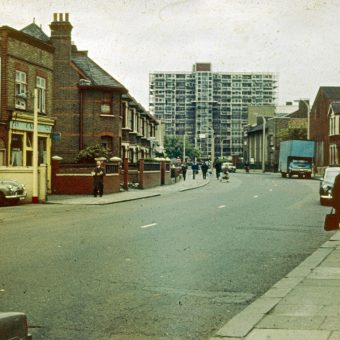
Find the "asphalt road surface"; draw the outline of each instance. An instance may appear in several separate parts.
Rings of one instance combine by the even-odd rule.
[[[237,174],[231,174],[230,183],[221,183],[212,177],[209,185],[195,190],[136,201],[102,206],[29,205],[0,208],[0,311],[23,311],[27,313],[34,340],[47,339],[207,339],[226,322],[267,290],[313,252],[331,236],[322,229],[324,214],[330,209],[318,205],[318,182],[314,180],[284,179],[276,174]]]

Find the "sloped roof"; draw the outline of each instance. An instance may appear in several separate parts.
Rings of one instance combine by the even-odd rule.
[[[334,100],[340,100],[340,86],[328,87],[324,86],[326,87],[320,87],[320,90],[329,98],[327,99]]]
[[[335,114],[339,114],[340,112],[340,102],[332,102],[331,105],[331,107],[333,111]]]
[[[44,42],[48,42],[49,41],[49,37],[45,34],[41,28],[33,22],[33,23],[30,24],[22,29],[21,28],[21,32],[25,33],[31,36]]]
[[[249,128],[249,130],[247,130],[248,135],[250,133],[258,132],[259,131],[263,131],[263,124],[258,124],[260,125],[256,125]],[[266,128],[267,130],[267,127]]]
[[[89,58],[85,52],[78,52],[71,57],[72,61],[86,76],[91,82],[91,86],[105,86],[120,89],[127,93],[127,89],[120,83],[98,65],[90,58]]]
[[[297,105],[283,105],[279,106],[276,106],[275,109],[275,116],[281,117],[282,116],[286,116],[291,114],[295,112],[299,109],[299,106]]]

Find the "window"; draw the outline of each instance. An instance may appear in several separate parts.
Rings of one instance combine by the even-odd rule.
[[[12,135],[11,148],[11,159],[10,164],[13,166],[22,166],[23,164],[23,135],[21,134],[14,134]]]
[[[108,151],[112,151],[113,147],[113,138],[110,136],[102,136],[101,139],[101,145]]]
[[[27,84],[26,73],[21,71],[16,70],[15,89],[15,97],[16,95],[15,102],[15,108],[25,110],[26,108],[27,86]]]
[[[38,95],[38,112],[42,113],[46,113],[46,79],[38,76],[36,79],[36,84]]]
[[[5,143],[3,139],[1,137],[0,140],[0,166],[1,166],[5,165],[5,161],[6,151]]]

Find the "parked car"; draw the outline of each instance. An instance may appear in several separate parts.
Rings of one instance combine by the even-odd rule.
[[[320,181],[320,187],[319,191],[320,197],[320,204],[323,205],[330,205],[332,201],[332,189],[334,184],[335,178],[339,173],[340,175],[340,167],[327,167],[325,170],[324,176]]]
[[[236,171],[236,166],[232,164],[234,163],[229,162],[226,162],[222,163],[222,172],[226,167],[228,170],[228,172],[232,172],[235,173]]]
[[[32,336],[28,332],[28,325],[27,318],[26,314],[17,312],[0,312],[0,340],[32,340]]]
[[[24,185],[17,182],[18,181],[12,180],[0,180],[0,205],[4,205],[6,201],[7,202],[11,202],[12,204],[16,204],[21,200],[25,199],[27,195]]]

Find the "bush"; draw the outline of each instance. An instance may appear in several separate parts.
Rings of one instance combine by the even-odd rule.
[[[79,163],[93,163],[95,162],[95,158],[103,157],[107,159],[111,158],[112,157],[112,153],[100,144],[95,145],[87,147],[79,152],[79,153],[76,158],[76,162]]]

